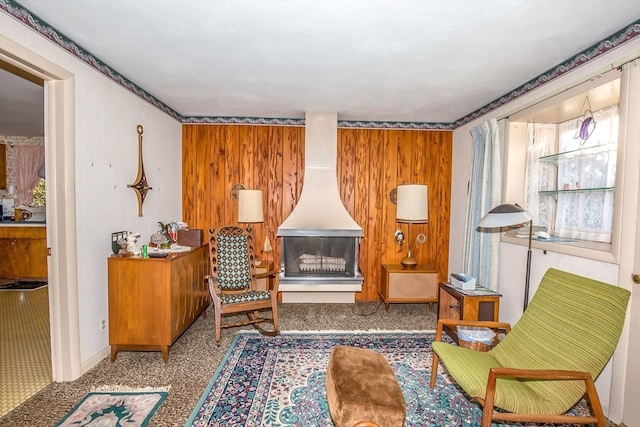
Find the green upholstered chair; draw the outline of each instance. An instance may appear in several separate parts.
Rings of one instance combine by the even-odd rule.
[[[623,327],[630,292],[625,289],[555,269],[548,269],[533,299],[520,319],[496,346],[488,352],[478,352],[441,341],[444,326],[455,329],[458,324],[470,324],[474,322],[439,320],[433,350],[434,354],[430,388],[434,387],[439,360],[441,360],[452,378],[468,394],[483,406],[482,427],[488,427],[493,420],[577,424],[594,424],[605,427],[605,420],[594,382],[614,352]],[[585,395],[590,404],[592,416],[580,416],[564,415]],[[484,321],[480,325],[496,329],[508,327],[505,323]]]
[[[252,324],[262,333],[266,335],[279,335],[278,308],[278,271],[272,271],[259,274],[255,273],[254,238],[251,232],[240,227],[234,226],[225,226],[218,229],[209,229],[209,253],[211,265],[211,275],[207,277],[215,316],[215,324],[216,344],[220,345],[221,329]],[[272,289],[262,290],[257,290],[257,278],[274,277]],[[223,315],[246,312],[247,320],[232,321],[223,324]],[[269,332],[257,325],[264,322],[272,323],[273,327]],[[272,318],[262,317],[261,312],[266,309],[272,311]]]

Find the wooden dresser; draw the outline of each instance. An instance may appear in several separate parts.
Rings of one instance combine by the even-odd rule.
[[[188,252],[174,253],[165,258],[149,258],[112,256],[108,258],[109,338],[111,349],[111,362],[115,361],[118,351],[123,350],[146,351],[161,351],[164,361],[168,362],[169,350],[171,346],[208,306],[210,299],[205,278],[209,270],[208,245],[203,245]]]

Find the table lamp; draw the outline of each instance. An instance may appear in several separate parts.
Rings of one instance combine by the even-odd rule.
[[[517,204],[501,204],[489,211],[478,223],[477,227],[483,229],[491,229],[518,225],[522,226],[528,224],[529,228],[528,241],[527,264],[526,271],[524,297],[524,307],[523,311],[527,309],[529,297],[531,258],[532,253],[531,249],[533,222],[532,216]]]
[[[428,223],[428,189],[427,185],[419,184],[404,184],[398,186],[396,190],[396,221],[400,223],[408,223],[407,255],[401,261],[402,268],[416,268],[418,263],[417,259],[412,256],[411,249],[412,242],[411,235],[411,226],[415,223]]]
[[[238,222],[247,224],[264,222],[262,198],[262,190],[248,190],[244,189],[238,191]],[[249,224],[245,227],[252,233],[254,232]]]

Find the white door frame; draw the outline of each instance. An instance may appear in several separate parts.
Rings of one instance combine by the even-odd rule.
[[[625,131],[620,133],[619,138],[625,148],[624,164],[617,167],[624,167],[624,180],[622,196],[623,206],[621,245],[618,281],[620,286],[633,292],[628,308],[625,326],[614,359],[613,369],[614,383],[619,386],[612,389],[610,405],[610,417],[614,422],[623,423],[629,427],[640,427],[640,407],[637,402],[640,385],[640,366],[635,359],[640,352],[640,341],[636,338],[640,327],[640,285],[632,283],[632,273],[640,273],[640,145],[640,100],[637,95],[640,91],[640,60],[636,60],[625,65],[621,83],[621,93],[628,97],[625,101],[627,109],[620,118],[620,129]]]
[[[20,45],[7,37],[0,35],[0,58],[31,74],[44,79],[45,99],[45,155],[47,190],[47,244],[50,249],[48,260],[49,300],[52,367],[53,380],[59,382],[76,380],[81,374],[78,294],[77,273],[76,203],[75,190],[75,148],[74,79],[73,74]]]

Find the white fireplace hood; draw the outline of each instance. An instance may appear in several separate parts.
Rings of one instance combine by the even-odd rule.
[[[340,197],[337,180],[337,113],[305,113],[305,162],[303,186],[298,204],[294,208],[292,212],[278,228],[278,236],[363,236],[362,228],[358,225],[345,208]]]

